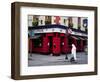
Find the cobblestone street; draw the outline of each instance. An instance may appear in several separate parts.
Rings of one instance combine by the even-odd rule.
[[[65,60],[65,56],[66,55],[62,54],[59,56],[43,55],[39,54],[32,54],[30,55],[29,53],[28,62],[28,66],[44,66],[57,65],[67,65],[80,64],[87,64],[88,62],[88,55],[85,54],[85,52],[78,52],[77,55],[77,61],[76,62],[72,62],[68,61],[70,60],[70,54],[68,54],[68,60]]]

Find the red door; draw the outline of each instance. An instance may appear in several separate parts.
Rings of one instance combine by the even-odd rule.
[[[60,55],[60,38],[58,37],[53,37],[52,41],[53,39],[53,44],[52,49],[53,55],[57,55],[55,56]]]
[[[68,46],[67,39],[68,38],[65,37],[61,38],[61,53],[66,54],[67,52]]]
[[[49,44],[48,46],[49,41],[48,37],[43,37],[43,43],[42,50],[43,51],[39,50],[45,54],[48,54],[49,52]]]

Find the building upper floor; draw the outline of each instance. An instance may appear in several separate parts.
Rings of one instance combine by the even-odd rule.
[[[69,16],[71,17],[67,16],[48,16],[44,15],[46,16],[40,15],[28,15],[28,27],[36,27],[36,25],[38,29],[38,26],[52,25],[57,24],[57,25],[61,25],[71,28],[76,29],[87,32],[88,28],[88,18],[86,17],[73,17]]]

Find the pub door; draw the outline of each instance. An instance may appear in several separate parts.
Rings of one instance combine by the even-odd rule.
[[[53,46],[51,45],[53,45],[52,36],[47,37],[49,38],[49,44],[48,42],[49,50],[49,54],[52,54],[52,50]]]
[[[66,54],[67,52],[68,45],[67,40],[67,38],[65,37],[61,37],[60,43],[61,47],[60,45],[61,51],[61,53]]]
[[[53,41],[52,46],[52,51],[53,55],[58,56],[60,55],[61,48],[60,47],[60,38],[58,37],[53,37],[52,40]]]

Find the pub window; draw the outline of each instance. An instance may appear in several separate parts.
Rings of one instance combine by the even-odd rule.
[[[43,24],[43,20],[40,20],[41,24]]]
[[[80,31],[81,27],[81,17],[78,17],[78,28]]]
[[[68,26],[72,28],[73,26],[73,22],[72,17],[69,17],[68,20]]]
[[[32,25],[34,26],[38,26],[39,18],[39,16],[35,15],[34,14],[33,19]]]
[[[64,24],[66,24],[66,19],[64,19]]]
[[[45,16],[45,25],[51,24],[51,16]]]
[[[42,46],[42,40],[43,42],[42,38],[36,38],[38,39],[34,39],[34,47],[37,48]]]
[[[83,22],[83,27],[87,28],[88,24],[88,20],[86,19],[84,19]]]
[[[85,39],[83,42],[84,47],[85,46],[87,45],[87,41]]]
[[[84,19],[83,22],[83,27],[85,28],[85,32],[87,32],[88,23],[88,19]]]
[[[81,46],[81,40],[80,39],[78,40],[77,41],[78,46]]]

